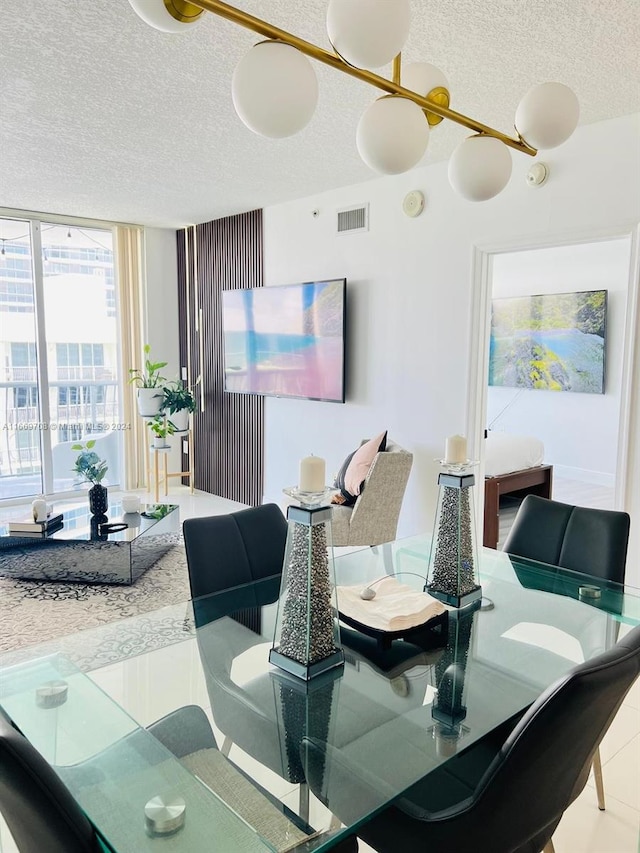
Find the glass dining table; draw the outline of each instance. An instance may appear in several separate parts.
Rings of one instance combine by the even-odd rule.
[[[211,850],[244,853],[329,850],[411,786],[527,708],[552,683],[579,662],[597,655],[640,621],[640,590],[483,549],[478,572],[484,598],[479,605],[452,612],[436,632],[386,643],[349,625],[340,626],[345,665],[305,684],[268,664],[268,654],[273,640],[280,581],[279,576],[139,615],[37,646],[0,655],[0,707],[58,773],[95,826],[106,849],[119,853],[198,853]],[[388,573],[420,591],[424,585],[431,539],[427,534],[396,541],[384,552],[365,548],[335,558],[337,585],[366,585]],[[183,819],[166,834],[152,813],[157,808],[179,810]]]

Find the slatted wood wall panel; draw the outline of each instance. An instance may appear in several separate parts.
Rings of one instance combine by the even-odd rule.
[[[205,223],[178,233],[180,337],[180,353],[190,357],[192,382],[201,374],[201,384],[196,389],[198,408],[194,417],[194,484],[196,488],[250,505],[259,505],[262,500],[264,481],[264,398],[260,396],[224,393],[224,370],[221,290],[263,286],[262,210]]]

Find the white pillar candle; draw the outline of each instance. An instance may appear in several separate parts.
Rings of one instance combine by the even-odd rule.
[[[35,522],[42,522],[46,521],[47,515],[47,504],[45,499],[37,499],[32,502],[32,506],[33,518]]]
[[[456,464],[464,463],[467,459],[467,442],[465,437],[460,435],[454,435],[446,438],[445,463]]]
[[[299,482],[298,487],[300,491],[307,492],[320,492],[325,490],[325,459],[311,455],[302,459],[300,463],[299,472]]]

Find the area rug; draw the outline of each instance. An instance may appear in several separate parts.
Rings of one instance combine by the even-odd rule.
[[[153,566],[132,586],[91,584],[18,580],[0,577],[0,653],[22,649],[56,640],[67,635],[74,635],[87,628],[94,628],[189,600],[190,594],[185,550],[181,537],[176,534],[176,542],[158,562]],[[170,629],[163,621],[174,618],[160,612],[157,627],[159,636]],[[183,621],[178,614],[175,631],[184,631]],[[150,641],[154,632],[150,630]]]

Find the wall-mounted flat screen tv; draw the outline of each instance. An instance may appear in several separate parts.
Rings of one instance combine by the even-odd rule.
[[[492,302],[489,375],[489,385],[545,390],[603,394],[605,387],[605,342],[607,299],[607,290],[585,291],[494,299]]]
[[[346,278],[287,285],[222,291],[225,371],[225,390],[229,392],[309,399],[334,402],[345,402],[345,356]]]

